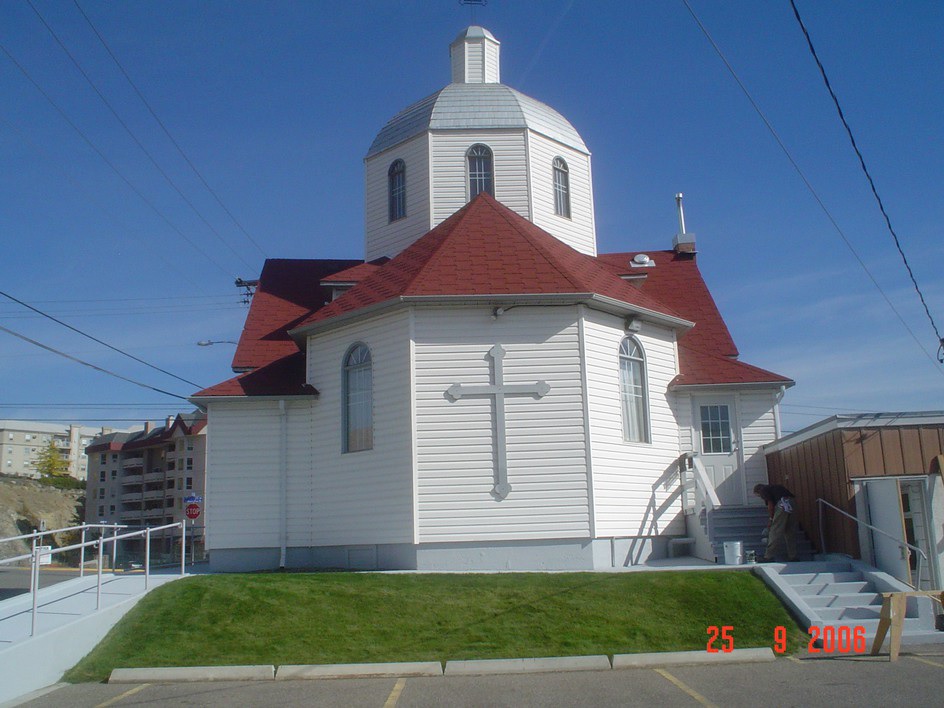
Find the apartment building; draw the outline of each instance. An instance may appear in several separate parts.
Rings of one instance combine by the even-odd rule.
[[[203,501],[206,477],[206,414],[195,412],[167,418],[163,427],[147,422],[143,430],[131,433],[117,432],[102,435],[91,441],[86,450],[89,468],[87,487],[86,520],[90,523],[102,522],[122,524],[135,527],[159,526],[185,520],[202,557],[204,530]],[[174,533],[165,533],[151,543],[156,552],[170,552],[180,536],[179,530]],[[201,514],[195,519],[187,517],[187,506],[197,503]],[[200,498],[195,502],[187,499]]]
[[[95,428],[71,424],[48,423],[24,420],[0,420],[0,472],[9,475],[36,478],[40,476],[36,468],[36,463],[42,451],[47,448],[50,442],[54,442],[62,459],[68,463],[69,474],[76,479],[83,480],[87,479],[88,461],[85,449],[95,437],[113,432],[111,428]]]

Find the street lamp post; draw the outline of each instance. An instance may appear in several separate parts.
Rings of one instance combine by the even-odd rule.
[[[196,342],[197,345],[203,347],[210,346],[216,344],[223,344],[221,343],[237,345],[238,342],[230,340],[203,340]]]

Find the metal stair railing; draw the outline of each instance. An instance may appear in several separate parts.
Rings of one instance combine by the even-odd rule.
[[[25,535],[0,539],[0,543],[10,541],[31,539],[33,544],[31,553],[0,560],[0,565],[15,563],[29,559],[31,572],[30,585],[31,603],[32,607],[30,636],[34,636],[36,631],[40,572],[39,569],[42,562],[56,554],[81,549],[81,564],[80,577],[84,576],[84,547],[92,546],[97,549],[97,576],[96,611],[101,610],[101,598],[103,567],[103,550],[108,543],[112,543],[112,554],[114,558],[118,541],[141,536],[145,537],[145,565],[144,569],[145,591],[149,588],[150,564],[150,539],[152,533],[180,527],[181,533],[180,574],[185,576],[186,552],[186,524],[182,521],[174,523],[118,534],[116,529],[128,527],[112,524],[88,524],[60,529],[39,531]],[[49,550],[36,543],[36,539],[48,535],[82,529],[82,542]],[[85,541],[85,532],[91,528],[103,528],[102,538]],[[104,530],[108,528],[114,528],[113,536],[104,536]]]
[[[821,498],[817,498],[819,513],[820,538],[822,553],[826,554],[825,533],[823,520],[824,516],[824,506],[828,507],[859,524],[893,540],[903,549],[907,548],[918,552],[915,571],[916,584],[902,578],[897,579],[920,591],[921,579],[921,558],[930,566],[927,555],[918,547],[896,538],[885,531],[863,521]]]

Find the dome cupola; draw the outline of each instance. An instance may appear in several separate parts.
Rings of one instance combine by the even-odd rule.
[[[393,256],[463,206],[480,191],[487,190],[499,201],[581,252],[596,255],[589,149],[571,123],[550,106],[500,83],[500,42],[486,29],[472,25],[459,34],[450,46],[452,82],[437,92],[397,113],[379,132],[366,154],[365,257],[368,261],[383,256]]]

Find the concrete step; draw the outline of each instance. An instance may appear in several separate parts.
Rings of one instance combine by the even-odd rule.
[[[880,607],[882,603],[882,598],[880,593],[860,593],[829,595],[820,595],[807,597],[806,602],[813,609],[826,608],[863,607],[876,605]]]
[[[795,573],[783,576],[790,585],[794,586],[823,583],[840,583],[861,581],[865,579],[860,571],[830,571],[828,572],[806,573]]]
[[[792,576],[798,574],[836,572],[848,572],[853,570],[853,566],[846,560],[838,560],[822,561],[818,560],[816,561],[793,563],[785,566],[779,570],[779,575],[784,576]]]
[[[853,594],[867,592],[874,592],[874,587],[867,581],[830,583],[827,582],[806,584],[795,586],[791,586],[796,593],[802,596],[811,596],[815,595],[832,596],[843,594]]]

